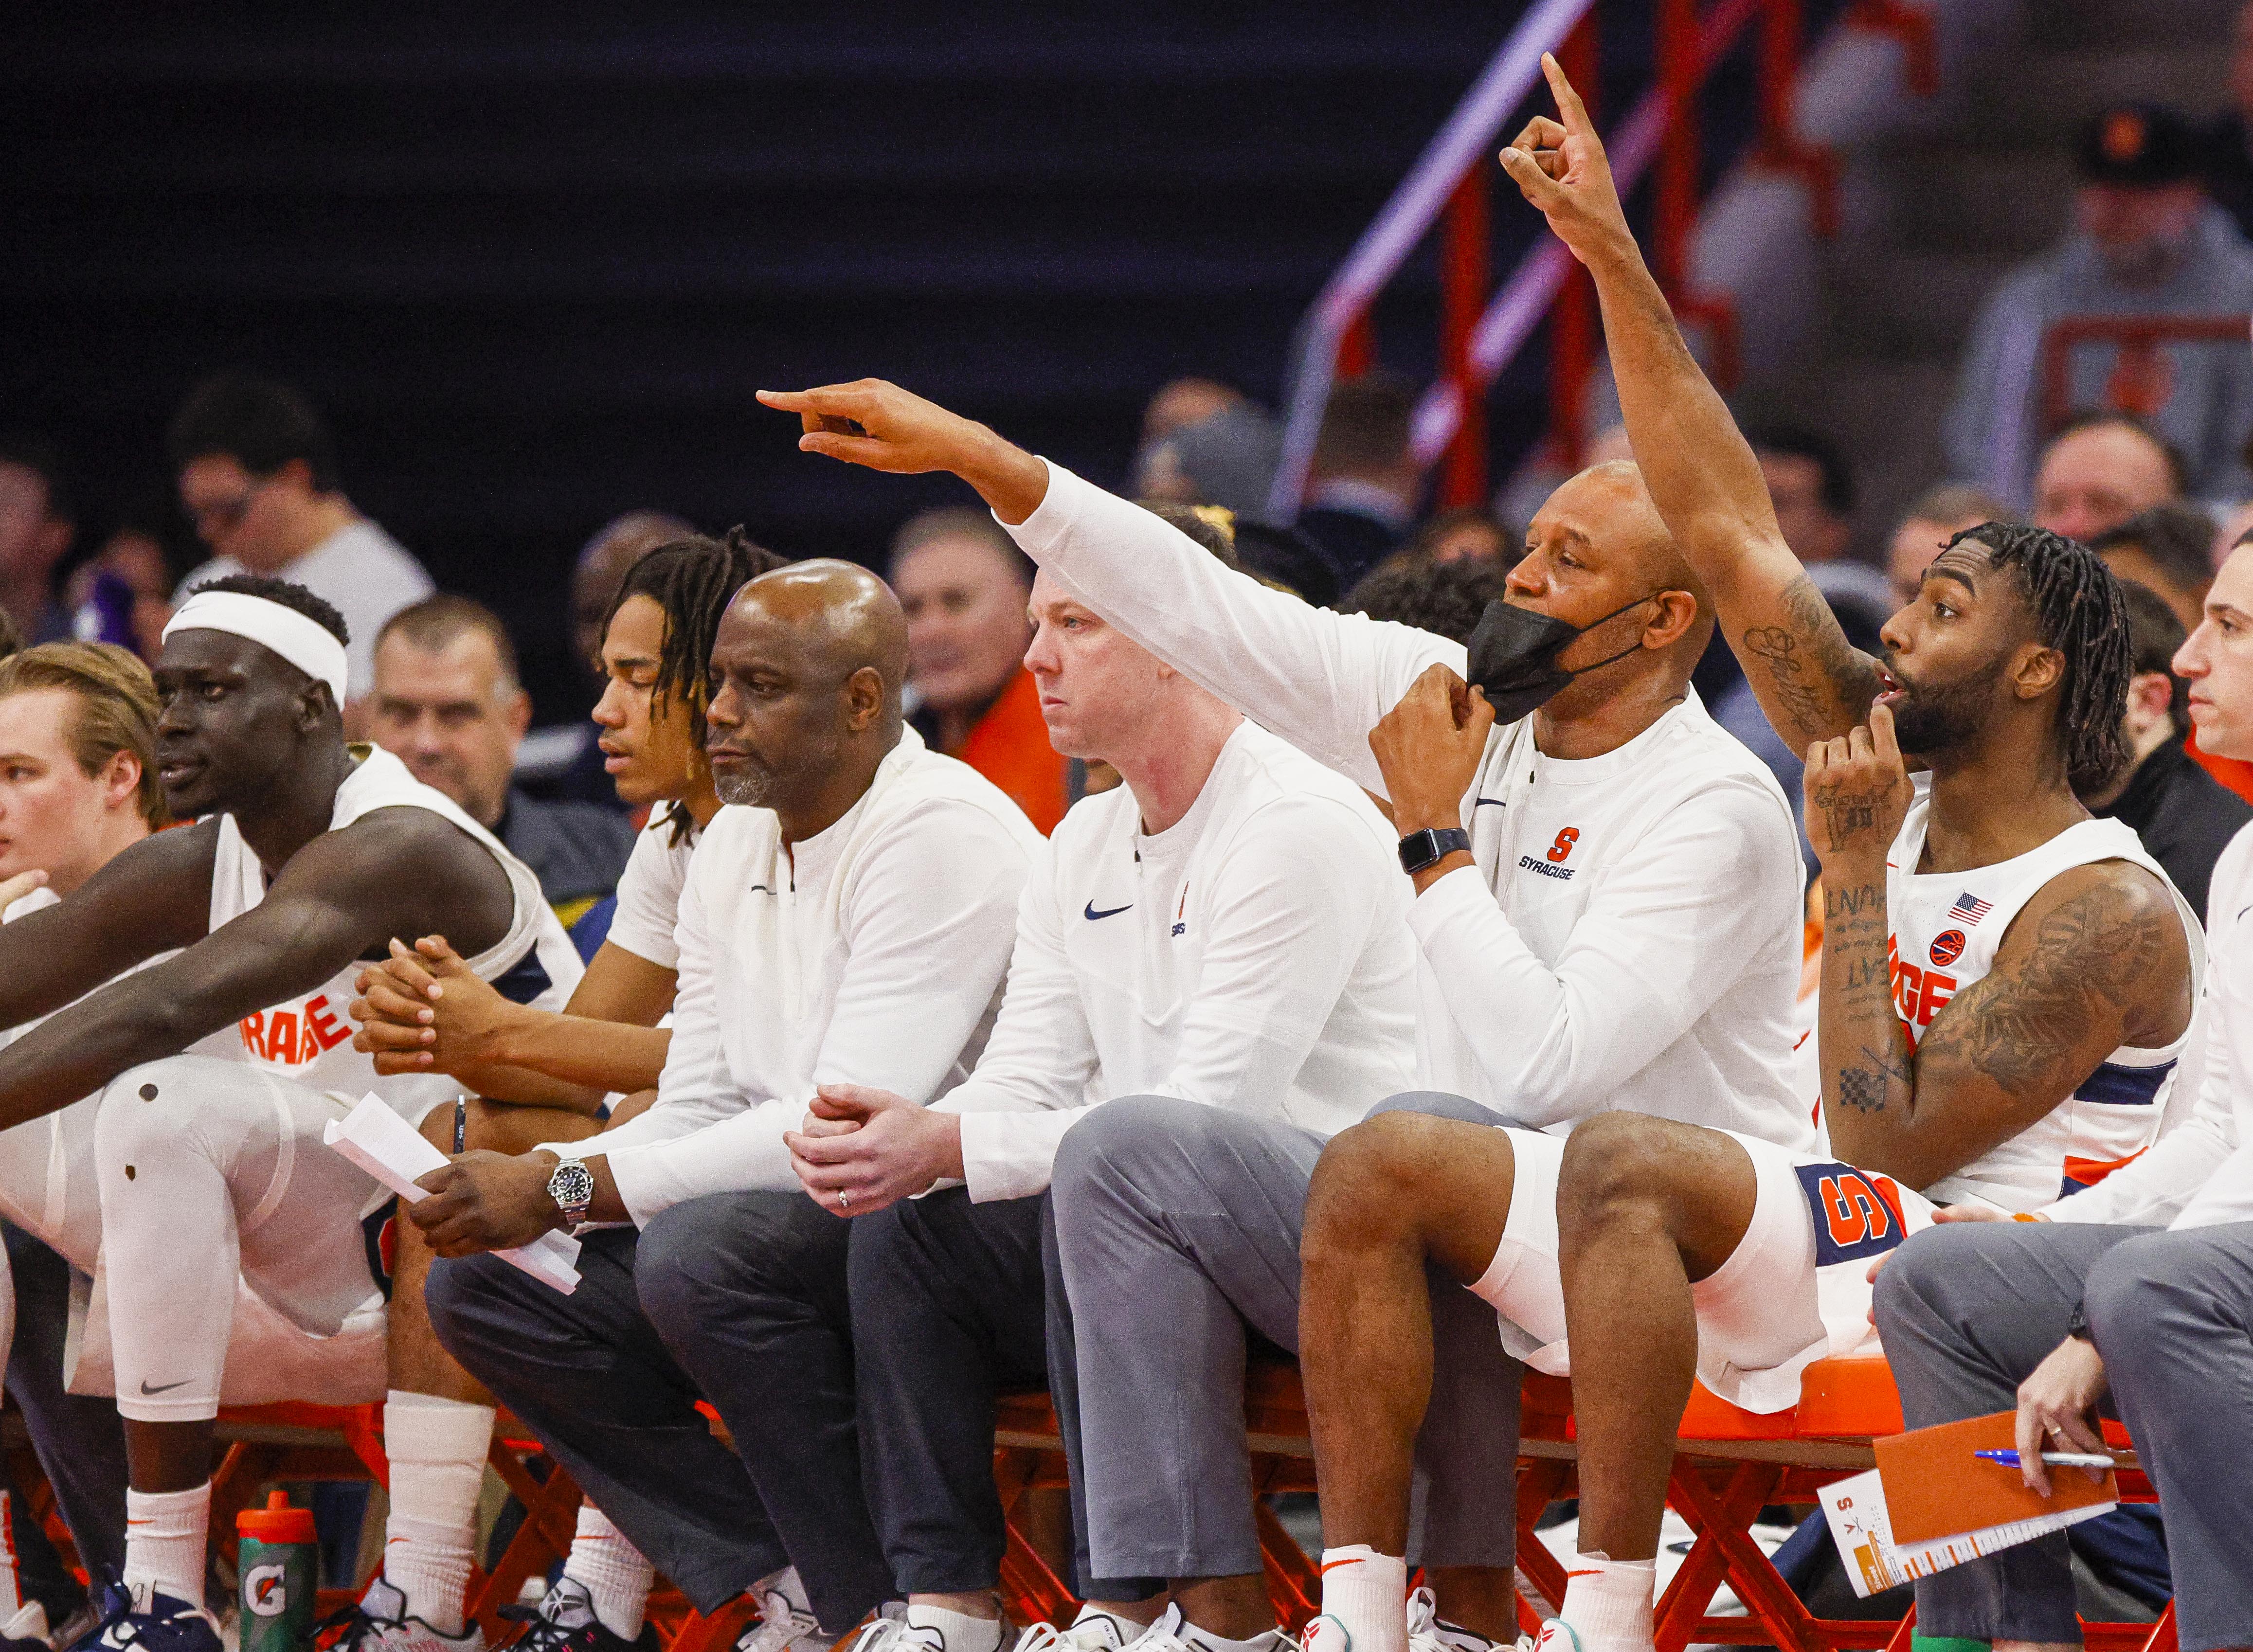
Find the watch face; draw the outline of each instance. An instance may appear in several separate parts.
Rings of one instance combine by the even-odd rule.
[[[582,1208],[590,1202],[594,1190],[594,1181],[591,1174],[582,1163],[565,1162],[558,1166],[548,1181],[548,1190],[558,1204],[567,1209]]]

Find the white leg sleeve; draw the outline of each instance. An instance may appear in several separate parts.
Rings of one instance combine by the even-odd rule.
[[[321,1144],[323,1126],[345,1111],[323,1093],[245,1064],[185,1056],[133,1069],[102,1095],[94,1138],[119,1412],[136,1420],[193,1420],[215,1416],[239,1274],[294,1326],[317,1337],[332,1335],[379,1291],[367,1266],[359,1216],[378,1191],[371,1178]]]

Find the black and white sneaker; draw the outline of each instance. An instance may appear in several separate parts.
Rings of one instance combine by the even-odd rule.
[[[638,1637],[631,1641],[613,1632],[598,1619],[587,1587],[576,1579],[563,1577],[549,1588],[536,1607],[509,1606],[499,1608],[499,1616],[526,1627],[498,1644],[493,1652],[657,1652],[659,1644],[653,1627],[645,1621]]]

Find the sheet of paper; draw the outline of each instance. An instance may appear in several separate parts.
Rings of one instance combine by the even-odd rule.
[[[369,1093],[343,1120],[332,1120],[324,1126],[324,1142],[410,1203],[429,1196],[416,1183],[417,1178],[447,1164],[447,1157],[376,1096]],[[574,1293],[580,1278],[575,1264],[581,1246],[575,1237],[552,1230],[526,1246],[498,1251],[494,1253],[564,1294]]]
[[[1884,1590],[2038,1537],[2113,1509],[2114,1502],[2088,1506],[1916,1544],[1898,1544],[1894,1541],[1880,1475],[1873,1469],[1824,1488],[1817,1495],[1856,1594],[1865,1598]]]

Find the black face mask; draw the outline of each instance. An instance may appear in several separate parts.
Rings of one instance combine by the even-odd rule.
[[[1612,655],[1574,670],[1561,669],[1554,664],[1561,652],[1580,635],[1650,600],[1657,591],[1633,600],[1585,626],[1577,627],[1552,617],[1500,601],[1490,602],[1468,642],[1468,681],[1480,687],[1496,711],[1497,721],[1506,723],[1528,716],[1580,676],[1640,651],[1640,640]]]

